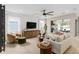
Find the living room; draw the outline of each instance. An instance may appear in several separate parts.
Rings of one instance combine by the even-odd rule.
[[[79,53],[78,41],[79,29],[78,24],[79,26],[79,21],[78,17],[79,13],[78,9],[79,9],[78,7],[79,5],[75,5],[71,4],[73,5],[63,4],[65,5],[59,4],[32,4],[34,5],[30,4],[5,4],[5,19],[6,23],[5,34],[6,38],[5,45],[5,52],[1,52],[4,53],[10,53],[19,54],[17,53],[24,54],[40,54],[40,53],[44,54],[48,53],[47,54],[51,53],[52,54],[56,53],[57,54],[62,54],[60,53],[67,54],[74,54]],[[45,46],[49,44],[50,43],[51,43],[49,47],[46,48],[39,46],[39,42],[41,44],[45,43],[46,44]],[[43,50],[47,49],[46,50],[46,51]],[[44,34],[44,38],[43,36]],[[40,42],[41,41],[43,42]],[[43,48],[45,49],[42,49]]]

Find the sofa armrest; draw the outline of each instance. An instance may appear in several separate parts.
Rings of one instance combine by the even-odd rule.
[[[59,54],[64,53],[71,45],[71,38],[68,38],[60,42],[58,42],[51,40],[52,47],[52,51]]]
[[[61,42],[61,53],[64,53],[71,45],[71,38],[68,38],[64,40]]]
[[[60,46],[61,48],[61,44],[59,42],[53,41],[51,39],[52,48],[52,52],[56,53],[60,53],[61,49]]]

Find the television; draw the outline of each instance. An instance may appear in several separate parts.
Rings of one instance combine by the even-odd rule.
[[[26,28],[29,29],[35,29],[36,27],[36,22],[27,22],[26,24]]]

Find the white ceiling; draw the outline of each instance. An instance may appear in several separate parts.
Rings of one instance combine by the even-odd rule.
[[[6,4],[6,11],[14,12],[19,13],[30,15],[36,14],[40,14],[43,9],[46,9],[48,11],[54,11],[54,15],[59,14],[74,13],[72,12],[79,13],[79,4]]]

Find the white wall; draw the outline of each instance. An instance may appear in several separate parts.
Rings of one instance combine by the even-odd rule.
[[[7,41],[7,39],[8,27],[8,17],[11,16],[15,17],[19,17],[21,22],[19,23],[21,23],[20,30],[22,31],[26,29],[26,22],[28,21],[32,22],[36,22],[37,24],[37,28],[35,29],[39,29],[38,24],[39,26],[38,22],[39,24],[38,19],[39,18],[34,18],[36,17],[26,15],[14,13],[15,12],[10,12],[6,11],[5,14],[6,15],[5,20],[5,24],[6,22],[5,27],[5,36]]]
[[[66,19],[70,19],[71,20],[70,23],[70,27],[71,31],[70,32],[71,36],[75,36],[75,19],[77,18],[76,14],[72,13],[72,14],[63,15],[56,17],[54,17],[47,19],[47,24],[48,28],[47,29],[47,33],[51,33],[51,31],[50,27],[51,23],[50,24],[51,20],[56,21],[54,20]]]
[[[8,17],[11,16],[15,17],[19,17],[21,22],[21,28],[20,26],[21,31],[22,31],[26,29],[26,23],[27,21],[32,22],[36,22],[37,24],[36,30],[37,28],[38,30],[38,18],[36,18],[32,16],[27,15],[19,14],[12,12],[6,12],[6,33],[7,31],[7,25]]]
[[[47,27],[48,25],[47,29],[47,33],[50,33],[51,31],[50,25],[51,23],[50,24],[51,20],[54,20],[63,19],[67,19],[67,18],[71,20],[70,24],[71,32],[70,31],[71,35],[71,36],[75,36],[75,19],[77,18],[76,14],[72,13],[73,14],[62,15],[57,17],[47,18],[46,22],[47,20]],[[6,12],[6,22],[7,22],[8,19],[8,16],[13,16],[20,17],[21,21],[21,30],[25,30],[26,28],[26,22],[28,21],[32,22],[36,22],[37,24],[37,28],[35,29],[39,29],[39,25],[40,27],[38,19],[39,20],[41,20],[33,16],[24,15],[22,14],[18,14],[10,12]],[[6,33],[7,32],[7,28],[6,28]],[[7,23],[6,24],[6,26],[7,27]]]
[[[14,17],[19,17],[21,22],[20,30],[22,31],[24,27],[22,24],[24,24],[23,21],[28,18],[24,15],[11,12],[6,11],[5,14],[6,15],[5,18],[5,31],[6,41],[7,39],[8,27],[8,20],[9,16]]]
[[[25,26],[22,28],[27,30],[26,26],[26,22],[36,22],[37,24],[36,29],[39,29],[39,25],[38,22],[39,24],[38,18],[37,18],[33,16],[28,16],[27,19],[24,20],[22,25]],[[30,30],[30,29],[29,28],[29,30]]]

